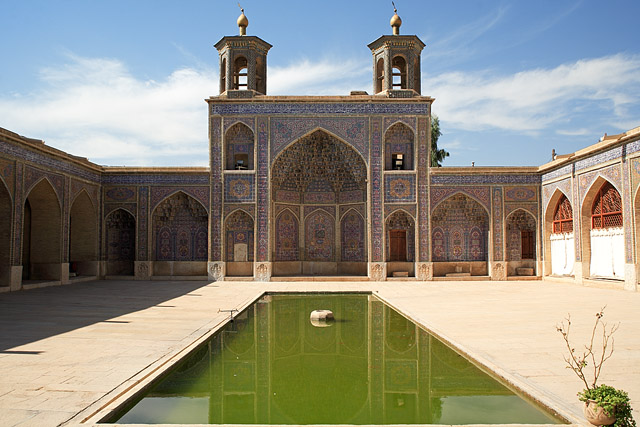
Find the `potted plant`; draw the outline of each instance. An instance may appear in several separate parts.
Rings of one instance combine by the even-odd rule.
[[[577,394],[580,401],[585,402],[584,411],[585,416],[590,423],[598,426],[602,426],[614,424],[615,427],[635,427],[630,400],[626,392],[604,384],[596,385],[604,363],[612,356],[614,349],[614,340],[613,335],[619,327],[619,322],[609,327],[603,320],[605,306],[596,315],[596,319],[589,342],[581,353],[577,353],[570,343],[569,337],[571,324],[570,314],[561,324],[556,326],[557,331],[561,334],[569,351],[569,355],[564,357],[567,367],[572,370],[585,385],[585,389]],[[600,329],[600,341],[597,345],[596,335]],[[600,346],[600,350],[593,348]],[[587,367],[591,373],[587,373]]]

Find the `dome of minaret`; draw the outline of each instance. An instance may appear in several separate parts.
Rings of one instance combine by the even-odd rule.
[[[238,17],[237,22],[237,24],[240,30],[240,35],[246,35],[246,28],[248,27],[249,23],[248,19],[245,15],[244,13],[244,9],[241,9],[242,14]]]
[[[401,19],[397,13],[397,10],[394,5],[394,14],[390,21],[390,24],[393,29],[393,34],[395,35],[399,35],[399,31],[402,24],[402,20]]]

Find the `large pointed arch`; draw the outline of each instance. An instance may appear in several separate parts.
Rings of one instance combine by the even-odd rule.
[[[623,205],[621,195],[613,183],[598,175],[584,197],[581,209],[581,233],[583,273],[585,277],[601,278],[608,278],[624,280],[625,260],[624,227],[622,217]]]
[[[155,209],[152,216],[153,228],[153,252],[155,261],[207,261],[207,247],[208,235],[207,231],[208,217],[206,209],[198,200],[184,192],[180,191],[164,199]]]
[[[25,200],[24,209],[22,254],[23,280],[61,280],[62,244],[62,209],[57,195],[53,187],[46,177],[32,187]]]
[[[351,246],[356,252],[348,252],[349,243],[342,238],[358,229],[358,236],[366,236],[366,223],[363,219],[359,225],[346,231],[342,218],[354,207],[358,209],[366,203],[368,170],[364,158],[352,145],[321,128],[315,128],[279,152],[272,164],[271,171],[271,197],[273,208],[272,250],[274,254],[274,275],[304,274],[323,275],[346,274],[366,275],[366,251],[361,243]]]
[[[434,209],[431,215],[432,245],[432,250],[434,265],[434,275],[439,276],[456,273],[461,273],[475,275],[486,275],[488,271],[488,236],[490,220],[489,214],[485,207],[474,198],[462,192],[457,192],[439,203]]]
[[[11,254],[12,231],[13,217],[13,205],[10,193],[3,180],[0,176],[0,287],[10,286]]]

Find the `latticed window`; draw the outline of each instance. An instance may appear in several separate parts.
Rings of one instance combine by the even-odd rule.
[[[573,215],[571,203],[567,197],[563,195],[556,206],[556,210],[554,214],[553,227],[553,233],[568,233],[573,232]]]
[[[592,229],[596,229],[620,227],[623,227],[622,204],[620,194],[610,183],[606,182],[600,189],[595,198],[592,208]]]

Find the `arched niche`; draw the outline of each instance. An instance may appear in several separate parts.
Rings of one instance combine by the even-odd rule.
[[[299,247],[299,222],[297,217],[290,209],[285,209],[277,215],[275,225],[275,261],[287,262],[300,260]]]
[[[13,203],[9,192],[3,180],[0,177],[0,287],[10,286],[11,256],[12,229],[13,219]]]
[[[544,219],[545,223],[544,230],[544,252],[545,274],[561,276],[569,276],[574,274],[575,256],[575,243],[573,213],[573,209],[570,199],[561,191],[556,189],[549,201],[545,212]]]
[[[225,247],[226,253],[225,257],[226,263],[226,274],[230,276],[253,276],[254,247],[254,220],[249,214],[241,210],[237,210],[227,217],[225,221]]]
[[[30,191],[25,201],[24,210],[22,252],[23,280],[61,280],[62,244],[62,220],[61,207],[55,190],[47,179],[43,178]]]
[[[624,280],[625,260],[624,228],[622,212],[623,208],[621,195],[612,183],[599,176],[594,182],[585,196],[581,211],[581,230],[583,273],[586,277],[601,278],[606,278]],[[585,266],[589,266],[586,273]]]
[[[77,276],[96,276],[99,274],[98,263],[98,233],[97,214],[96,209],[86,191],[82,190],[72,203],[70,212],[69,225],[69,271],[70,277]]]
[[[415,221],[413,217],[403,210],[397,210],[390,215],[385,222],[386,249],[385,247],[387,266],[387,274],[391,276],[395,273],[411,276],[415,276],[415,269],[414,265],[415,255]]]
[[[203,276],[207,274],[208,228],[208,215],[206,209],[199,201],[183,192],[177,192],[164,200],[156,207],[152,215],[153,251],[154,260],[153,267],[155,276]]]
[[[364,218],[354,209],[350,209],[341,219],[340,233],[341,239],[341,261],[346,262],[366,262],[366,247],[365,223]]]
[[[249,127],[242,123],[236,123],[228,129],[225,135],[226,170],[254,170],[254,136],[253,132]]]
[[[226,81],[227,77],[226,75],[227,69],[226,71],[227,65],[227,60],[228,59],[224,58],[220,61],[220,94],[221,94],[226,91]]]
[[[135,252],[136,242],[136,221],[133,215],[125,209],[118,209],[108,214],[105,223],[105,236],[106,258],[107,264],[106,269],[107,275],[123,275],[125,276],[134,275]]]
[[[285,148],[274,161],[271,170],[271,196],[274,227],[272,233],[273,275],[333,275],[337,274],[354,275],[367,275],[366,256],[362,259],[360,250],[346,253],[342,251],[343,237],[343,216],[351,209],[366,213],[367,185],[367,168],[363,158],[353,147],[323,129],[316,129]],[[359,225],[344,231],[358,234],[362,231]],[[348,258],[358,258],[362,261],[348,261],[343,258],[343,254]],[[366,222],[362,234],[366,237]]]
[[[535,217],[529,212],[522,209],[518,209],[508,215],[506,219],[506,227],[505,234],[507,254],[507,276],[532,276],[536,274],[537,260],[537,225]]]
[[[431,215],[432,237],[432,258],[434,262],[434,276],[444,276],[448,274],[487,275],[489,216],[487,210],[476,200],[462,193],[456,193],[438,204]]]
[[[385,133],[385,170],[414,170],[414,159],[415,135],[412,129],[403,123],[398,122],[391,126]]]

